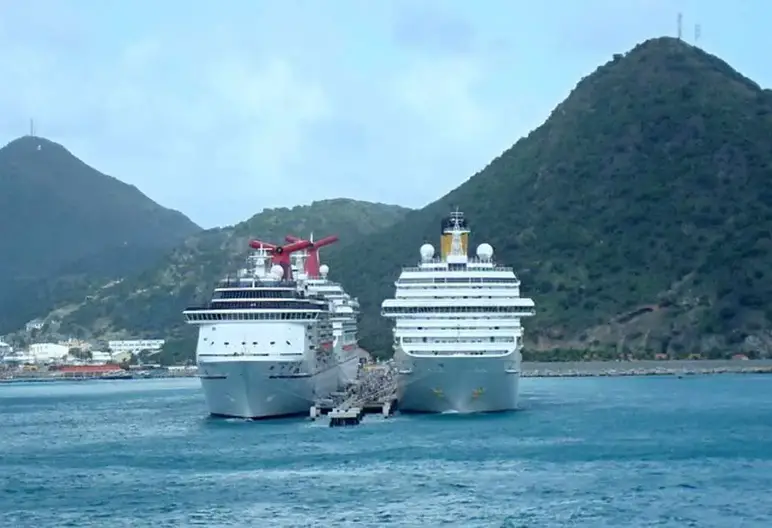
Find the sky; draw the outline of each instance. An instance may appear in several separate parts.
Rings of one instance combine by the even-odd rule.
[[[772,49],[772,3],[767,0],[479,0],[233,0],[218,2],[199,0],[0,0],[0,145],[27,133],[32,117],[37,135],[56,141],[96,169],[134,185],[160,204],[179,210],[203,227],[225,226],[246,219],[266,207],[289,207],[325,198],[346,197],[422,208],[457,187],[546,119],[553,108],[567,97],[579,80],[612,57],[649,38],[677,34],[677,13],[683,12],[683,38],[693,43],[695,23],[702,27],[698,46],[719,56],[764,87],[772,87],[772,70],[766,50]]]

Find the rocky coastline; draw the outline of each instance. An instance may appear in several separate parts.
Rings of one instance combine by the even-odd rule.
[[[761,360],[681,360],[665,361],[661,360],[643,361],[599,361],[577,362],[523,362],[521,377],[599,377],[622,376],[689,375],[742,374],[772,373],[772,358]]]

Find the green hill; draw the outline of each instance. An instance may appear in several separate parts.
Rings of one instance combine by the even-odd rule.
[[[0,150],[0,236],[4,249],[0,258],[0,332],[8,331],[41,314],[45,314],[54,306],[74,296],[82,297],[84,289],[91,283],[142,269],[200,228],[181,213],[160,206],[134,187],[97,171],[82,162],[60,145],[39,137],[26,136],[13,141]]]
[[[484,241],[493,244],[498,262],[514,266],[523,283],[522,293],[536,299],[538,316],[527,322],[527,354],[550,358],[645,356],[654,355],[720,357],[737,352],[767,356],[772,349],[772,273],[768,265],[772,250],[772,151],[772,96],[717,58],[673,38],[652,39],[611,60],[583,80],[540,126],[460,187],[420,211],[391,210],[388,222],[359,204],[356,214],[342,214],[348,207],[321,202],[308,208],[267,211],[234,229],[204,232],[167,257],[164,265],[105,290],[63,319],[66,328],[82,326],[99,335],[121,332],[149,335],[181,335],[179,310],[187,303],[207,295],[216,276],[238,261],[249,235],[277,240],[287,233],[335,233],[358,244],[342,244],[323,253],[333,277],[360,299],[364,312],[361,328],[364,346],[378,354],[389,354],[391,337],[387,322],[378,315],[381,301],[393,294],[393,282],[403,265],[417,263],[419,246],[426,241],[437,245],[441,218],[458,205],[465,213],[472,229],[472,247]],[[176,352],[191,355],[191,347]]]
[[[188,305],[207,298],[218,279],[242,266],[249,250],[248,241],[255,237],[270,242],[281,242],[287,234],[306,236],[313,233],[318,237],[336,233],[340,238],[338,245],[342,248],[361,237],[387,227],[402,218],[408,210],[398,206],[364,202],[345,199],[315,201],[312,205],[289,208],[266,209],[248,220],[232,227],[207,230],[190,237],[180,246],[165,255],[161,261],[142,272],[94,292],[86,299],[52,315],[59,322],[52,327],[61,335],[78,335],[86,337],[140,336],[184,339],[191,336],[191,328],[184,325],[181,312]],[[336,246],[321,251],[323,260]]]
[[[767,355],[772,349],[772,273],[770,269],[772,214],[772,96],[713,56],[673,38],[658,38],[642,43],[625,55],[618,55],[582,80],[546,121],[459,188],[355,248],[329,255],[333,275],[361,300],[365,313],[362,328],[366,346],[378,351],[387,350],[391,339],[386,322],[378,314],[382,299],[393,294],[393,283],[401,265],[418,262],[418,246],[427,241],[437,245],[441,217],[457,206],[466,213],[472,229],[472,247],[486,240],[494,246],[499,262],[513,265],[522,281],[523,294],[535,298],[538,316],[527,322],[526,347],[542,357],[616,357],[620,353],[650,356],[654,354],[720,356],[736,352]],[[559,348],[581,351],[576,354],[556,353]]]

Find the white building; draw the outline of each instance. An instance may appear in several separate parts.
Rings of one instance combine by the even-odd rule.
[[[34,363],[34,358],[27,355],[7,355],[0,359],[4,364],[16,365],[29,364]]]
[[[35,363],[47,363],[57,361],[63,361],[67,356],[69,351],[68,347],[62,345],[51,343],[38,343],[30,345],[28,354],[27,355],[31,357]]]
[[[44,325],[44,321],[40,319],[34,319],[28,322],[27,322],[25,326],[25,331],[30,332],[34,330],[38,330],[42,329]]]
[[[13,351],[12,347],[6,343],[2,341],[0,341],[0,357],[11,354]]]
[[[149,339],[144,339],[142,340],[116,340],[108,342],[108,346],[113,355],[119,354],[124,352],[137,353],[144,350],[155,351],[160,350],[166,341],[162,339],[157,339],[153,340]]]
[[[70,338],[70,339],[59,341],[58,344],[65,346],[71,349],[75,348],[85,352],[91,350],[92,345],[88,342],[80,339]]]
[[[122,352],[118,353],[111,353],[111,361],[117,363],[122,363],[130,361],[132,358],[132,352]]]
[[[109,352],[99,351],[91,351],[91,363],[102,364],[112,361],[113,357]]]

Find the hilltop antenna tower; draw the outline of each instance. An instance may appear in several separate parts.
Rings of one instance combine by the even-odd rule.
[[[35,135],[34,120],[35,119],[30,118],[29,125],[29,134],[30,136],[34,136]]]
[[[700,24],[696,24],[694,28],[694,38],[695,46],[699,40],[701,36],[701,26]]]
[[[677,16],[677,37],[680,41],[682,38],[682,27],[683,17],[682,13],[679,12]]]

